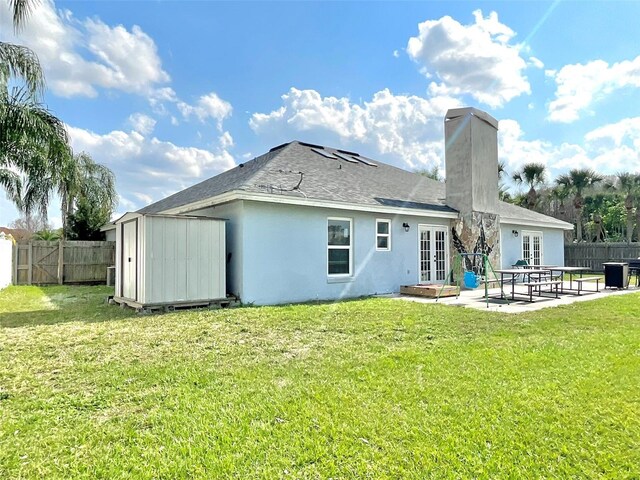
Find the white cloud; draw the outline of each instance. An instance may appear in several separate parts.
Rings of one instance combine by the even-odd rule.
[[[128,117],[128,122],[134,130],[143,135],[147,135],[152,132],[156,124],[156,120],[144,114],[140,113],[134,113]]]
[[[493,107],[500,107],[517,96],[531,93],[530,85],[523,72],[527,67],[527,62],[521,57],[522,45],[509,43],[515,35],[511,29],[499,21],[497,13],[492,12],[485,18],[479,9],[473,12],[475,23],[468,25],[463,25],[449,16],[445,16],[437,20],[430,20],[420,23],[418,36],[410,38],[407,48],[408,55],[421,66],[422,73],[429,79],[434,79],[429,86],[429,93],[454,95],[469,94],[478,101]]]
[[[459,101],[450,97],[442,96],[426,99],[415,96],[394,95],[387,89],[375,93],[370,101],[361,105],[352,103],[348,98],[324,97],[317,91],[292,88],[282,96],[283,106],[269,113],[254,113],[250,120],[250,126],[257,133],[266,137],[272,137],[277,141],[289,140],[304,132],[304,138],[326,144],[333,142],[356,149],[358,144],[367,146],[376,153],[388,156],[389,161],[408,168],[424,167],[441,163],[443,144],[443,119],[447,109],[460,106]]]
[[[583,64],[564,65],[559,71],[551,70],[546,71],[546,75],[554,79],[557,85],[554,100],[548,104],[548,120],[556,122],[568,123],[578,120],[582,112],[588,109],[596,101],[620,89],[631,86],[640,88],[640,55],[632,60],[615,63],[610,65],[602,60],[596,60]]]
[[[587,133],[582,144],[566,143],[556,144],[540,140],[525,140],[525,134],[516,120],[500,120],[499,153],[500,159],[506,162],[509,174],[517,171],[524,163],[537,162],[546,164],[553,176],[574,168],[591,168],[603,174],[614,174],[620,171],[640,172],[640,116],[621,120],[613,124],[604,125]]]
[[[169,81],[170,77],[162,68],[155,43],[140,27],[134,25],[130,30],[121,25],[111,27],[96,18],[80,20],[74,18],[69,10],[56,10],[53,0],[43,0],[35,5],[33,13],[18,37],[14,37],[7,2],[0,2],[0,30],[2,39],[27,45],[37,53],[45,71],[48,85],[55,94],[65,97],[80,96],[94,97],[98,95],[97,88],[113,89],[136,94],[149,94],[158,85]]]
[[[544,68],[544,64],[541,60],[536,57],[531,56],[530,58],[529,56],[529,64],[534,67],[539,69],[543,69]]]
[[[620,171],[640,172],[640,117],[625,118],[613,124],[608,124],[595,129],[585,135],[586,145],[594,155],[594,167],[600,170],[607,169],[608,173],[614,173]]]
[[[103,135],[80,128],[68,127],[72,145],[75,151],[86,151],[98,162],[110,167],[116,175],[118,187],[121,197],[121,205],[128,210],[141,207],[153,200],[159,200],[200,180],[213,176],[235,166],[234,159],[226,149],[223,141],[210,150],[191,147],[181,147],[167,141],[147,137],[136,131],[127,132],[116,130]]]
[[[400,54],[398,50],[397,49],[393,51],[393,55],[395,58],[399,58]]]
[[[233,146],[234,146],[234,141],[231,135],[228,131],[225,131],[219,138],[219,143],[222,148],[227,149]]]
[[[181,101],[176,104],[185,119],[194,116],[201,122],[205,122],[209,118],[216,120],[219,128],[221,128],[221,124],[224,119],[231,115],[232,111],[232,107],[230,103],[220,98],[214,91],[200,97],[195,105],[190,105]]]

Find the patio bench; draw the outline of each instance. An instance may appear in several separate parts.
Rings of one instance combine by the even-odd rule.
[[[551,293],[555,293],[555,298],[559,298],[559,292],[558,288],[563,282],[559,280],[544,280],[542,281],[535,281],[525,282],[520,285],[527,286],[528,290],[529,301],[533,303],[533,293],[536,288],[538,292],[538,296],[541,296],[543,290],[539,287],[545,286],[549,286],[551,287],[549,291]],[[552,288],[555,286],[555,289]]]
[[[578,295],[580,295],[583,290],[583,282],[591,282],[595,281],[596,287],[595,293],[599,292],[599,281],[602,280],[602,277],[581,277],[583,278],[574,279],[575,282],[578,283]],[[583,291],[589,292],[593,292],[593,290],[585,290]]]

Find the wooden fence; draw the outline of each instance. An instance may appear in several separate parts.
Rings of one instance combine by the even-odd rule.
[[[42,241],[32,241],[28,243],[19,243],[14,246],[14,260],[13,283],[17,285],[42,284],[91,283],[106,282],[107,276],[107,268],[114,265],[115,259],[115,242],[97,241],[58,241],[54,242]]]
[[[640,243],[633,243],[629,244],[624,242],[618,243],[606,243],[591,243],[569,244],[565,244],[565,265],[570,266],[582,266],[590,268],[593,271],[600,271],[604,270],[602,263],[609,261],[617,261],[640,257]]]

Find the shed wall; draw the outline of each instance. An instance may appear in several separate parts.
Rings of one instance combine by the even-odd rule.
[[[226,298],[225,265],[225,226],[224,221],[166,217],[146,216],[143,230],[144,234],[142,261],[143,283],[140,300],[144,304],[217,299]]]

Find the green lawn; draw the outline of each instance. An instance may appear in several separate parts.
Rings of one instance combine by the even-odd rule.
[[[419,478],[640,478],[640,294],[631,294],[514,316],[386,299],[373,299],[330,304],[183,312],[142,317],[103,303],[108,290],[103,287],[12,287],[0,292],[0,478],[166,478]]]

